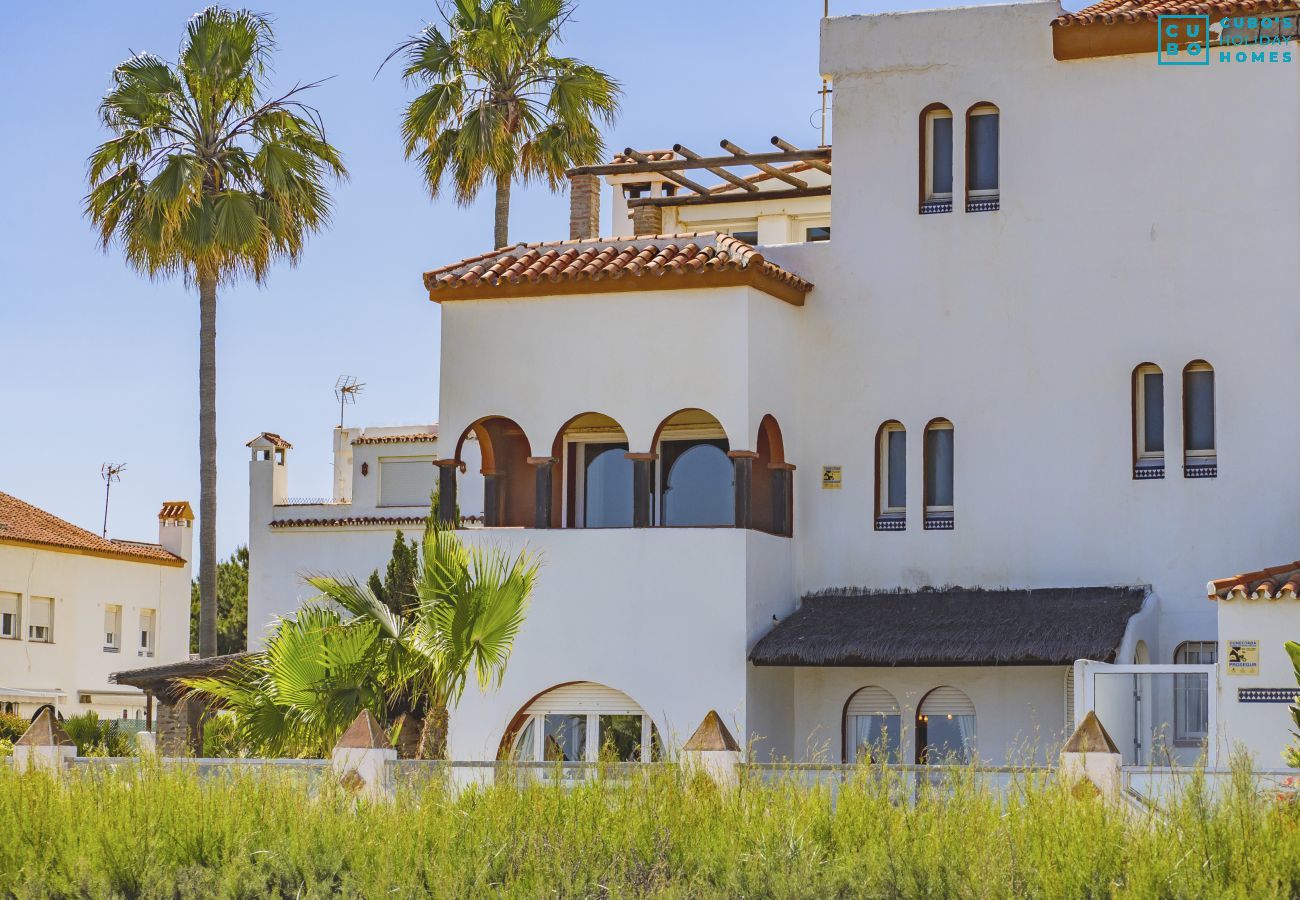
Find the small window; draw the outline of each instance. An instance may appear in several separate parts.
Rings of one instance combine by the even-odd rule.
[[[1209,679],[1203,672],[1174,676],[1174,708],[1175,744],[1179,746],[1197,746],[1203,744],[1208,737],[1209,727]],[[1214,665],[1217,661],[1217,641],[1189,641],[1179,645],[1175,651],[1174,662],[1180,665]]]
[[[13,593],[0,593],[0,638],[7,639],[17,639],[20,635],[20,617],[21,595]]]
[[[875,686],[860,688],[851,697],[845,709],[845,760],[849,763],[868,762],[901,763],[901,720],[899,706],[893,695],[883,688]]]
[[[805,230],[805,242],[825,242],[830,240],[831,236],[831,228],[827,226],[822,227],[810,227]]]
[[[1134,479],[1164,478],[1164,396],[1163,375],[1159,367],[1153,364],[1141,364],[1133,372],[1133,411]]]
[[[140,644],[138,655],[142,657],[153,657],[155,648],[155,631],[154,627],[155,615],[153,609],[141,609],[139,619]]]
[[[1217,460],[1215,426],[1215,384],[1213,367],[1203,361],[1196,361],[1185,367],[1183,380],[1184,452],[1184,473],[1186,477],[1217,477]]]
[[[952,423],[942,418],[930,423],[925,430],[924,450],[925,530],[949,530],[953,529],[954,505],[954,485],[954,431]]]
[[[999,127],[1000,115],[997,107],[990,104],[977,104],[967,112],[967,212],[992,211],[999,209]]]
[[[379,505],[385,507],[410,507],[429,508],[432,494],[435,488],[438,471],[431,457],[419,458],[405,458],[381,459],[379,467]]]
[[[952,208],[953,170],[953,119],[951,111],[940,103],[926,108],[922,114],[922,146],[921,155],[922,181],[921,214],[950,212]]]
[[[885,531],[904,530],[906,507],[906,431],[903,425],[896,421],[889,421],[880,427],[876,450],[877,456],[877,480],[878,490],[875,529]]]
[[[731,236],[752,246],[757,245],[758,241],[758,231],[752,230],[738,231],[731,232]]]
[[[104,651],[117,653],[120,649],[122,620],[122,610],[120,606],[114,605],[106,605],[104,620]]]
[[[52,598],[32,597],[30,604],[30,619],[28,637],[29,641],[51,643],[53,640],[53,620],[54,602]]]

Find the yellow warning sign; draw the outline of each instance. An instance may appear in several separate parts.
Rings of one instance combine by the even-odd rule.
[[[842,483],[842,471],[841,466],[823,466],[822,483],[822,488],[829,490],[840,490]]]
[[[1226,669],[1228,675],[1257,675],[1259,671],[1259,649],[1257,640],[1227,640]]]

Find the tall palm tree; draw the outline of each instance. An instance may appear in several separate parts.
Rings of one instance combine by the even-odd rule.
[[[118,241],[129,264],[152,278],[180,274],[198,289],[200,312],[199,384],[200,388],[200,656],[216,654],[217,582],[216,535],[216,322],[218,285],[246,276],[261,284],[276,259],[299,260],[306,238],[327,224],[331,206],[326,177],[347,177],[339,152],[327,142],[319,114],[296,98],[313,84],[298,85],[279,97],[264,97],[263,82],[275,42],[269,20],[254,13],[211,7],[191,18],[175,65],[151,54],[138,54],[119,65],[99,110],[104,124],[114,135],[91,153],[85,211],[95,225],[104,249]]]
[[[402,125],[406,157],[419,161],[431,196],[437,198],[445,176],[450,176],[458,204],[471,203],[490,176],[495,188],[494,242],[497,247],[507,246],[511,186],[514,179],[543,181],[558,191],[567,168],[600,162],[605,146],[596,122],[613,123],[621,91],[618,83],[602,71],[573,58],[553,55],[551,48],[573,8],[570,0],[456,0],[442,9],[443,27],[432,24],[397,48],[390,56],[404,55],[404,79],[425,88],[406,108]]]

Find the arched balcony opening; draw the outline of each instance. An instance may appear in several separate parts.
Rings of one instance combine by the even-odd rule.
[[[551,470],[552,479],[550,515],[539,511],[542,521],[549,522],[549,527],[590,528],[632,527],[634,515],[634,464],[627,456],[629,449],[627,434],[615,419],[601,413],[587,412],[570,419],[558,432],[553,442]]]
[[[728,527],[736,525],[735,467],[729,455],[731,448],[726,434],[717,418],[703,410],[691,408],[674,413],[662,422],[656,432],[651,470],[655,524],[666,526]]]
[[[899,704],[890,692],[880,686],[866,686],[855,691],[846,701],[843,718],[843,758],[845,763],[876,762],[896,764],[901,762],[902,730]]]
[[[535,489],[535,475],[529,463],[530,444],[521,427],[511,419],[500,416],[489,416],[474,422],[459,438],[456,448],[455,463],[466,468],[459,478],[466,496],[472,496],[481,489],[483,512],[483,525],[487,527],[529,527],[534,523]],[[471,441],[477,444],[481,465],[477,479],[466,463],[472,455]],[[440,492],[444,483],[440,481]]]
[[[968,764],[976,757],[976,713],[974,705],[965,693],[951,686],[939,686],[930,691],[918,706],[916,720],[916,761],[917,765]]]
[[[752,465],[751,496],[751,523],[753,528],[774,534],[789,536],[792,532],[792,475],[794,467],[786,461],[781,429],[774,417],[768,414],[760,422],[755,448],[756,455]]]

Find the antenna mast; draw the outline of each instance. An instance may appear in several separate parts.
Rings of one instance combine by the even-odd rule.
[[[102,536],[106,538],[110,491],[112,483],[120,481],[120,476],[126,467],[126,463],[104,463],[101,467],[101,476],[106,483],[105,506]]]
[[[356,376],[342,375],[335,381],[334,394],[340,405],[340,420],[339,427],[342,428],[344,423],[344,407],[350,403],[355,404],[357,395],[364,389],[365,384],[357,381]]]
[[[826,136],[827,104],[828,98],[832,91],[826,78],[823,76],[819,93],[821,97],[820,136],[820,146],[826,146]],[[823,18],[829,18],[829,0],[823,0]]]

